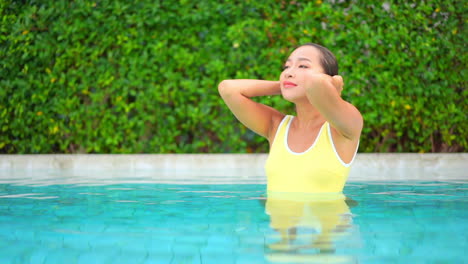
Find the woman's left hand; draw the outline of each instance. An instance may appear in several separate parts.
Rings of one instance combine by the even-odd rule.
[[[338,75],[334,75],[336,76],[332,76],[332,83],[337,90],[340,95],[343,89],[344,84],[342,76]]]
[[[307,88],[311,89],[315,89],[316,85],[325,85],[323,84],[328,83],[330,84],[335,88],[340,96],[343,89],[344,84],[342,76],[338,75],[331,76],[326,74],[322,73],[311,72],[308,76],[308,82],[306,86],[306,90]]]

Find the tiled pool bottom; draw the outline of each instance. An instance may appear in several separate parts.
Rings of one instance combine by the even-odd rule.
[[[287,202],[275,210],[274,206],[268,207],[264,184],[251,184],[194,185],[186,184],[122,183],[95,185],[62,184],[58,185],[21,185],[4,182],[0,186],[0,263],[166,263],[294,263],[464,263],[464,253],[467,247],[468,215],[468,181],[434,182],[384,182],[348,183],[345,188],[346,202],[328,203],[324,202],[304,204]]]

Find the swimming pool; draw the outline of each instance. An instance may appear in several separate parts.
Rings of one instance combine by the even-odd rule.
[[[53,179],[47,178],[16,177],[11,179],[3,176],[0,182],[0,263],[236,263],[464,263],[464,253],[467,247],[468,215],[468,180],[435,181],[384,181],[348,182],[344,191],[346,199],[299,200],[295,199],[272,199],[266,195],[265,186],[254,181],[238,181],[244,184],[197,184],[184,179],[163,183],[144,178],[114,177],[110,180],[93,181],[91,176],[84,180],[73,177],[62,177],[55,175]]]

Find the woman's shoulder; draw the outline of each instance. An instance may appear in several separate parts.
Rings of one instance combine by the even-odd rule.
[[[292,117],[292,116],[284,114],[279,112],[278,114],[272,116],[270,128],[270,131],[268,139],[270,143],[272,143],[276,134],[277,131],[281,123],[285,120]]]

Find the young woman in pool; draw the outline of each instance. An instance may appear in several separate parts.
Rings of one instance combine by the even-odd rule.
[[[218,88],[221,96],[229,108],[240,122],[256,133],[268,139],[270,143],[270,153],[265,165],[268,191],[312,193],[338,193],[342,191],[348,175],[351,164],[356,154],[363,125],[363,119],[357,108],[342,99],[343,79],[338,74],[338,67],[335,57],[328,49],[313,43],[309,43],[298,47],[290,55],[284,65],[284,69],[278,81],[254,80],[225,80],[220,83]],[[279,95],[296,105],[296,116],[286,115],[271,107],[252,101],[250,97],[273,95]]]

